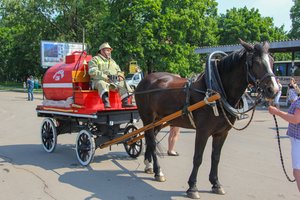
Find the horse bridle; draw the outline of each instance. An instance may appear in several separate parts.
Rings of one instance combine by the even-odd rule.
[[[248,84],[252,84],[259,92],[262,92],[262,88],[260,87],[264,80],[270,77],[275,77],[274,73],[272,73],[268,72],[263,75],[264,76],[259,79],[256,79],[253,74],[252,75],[249,68],[250,68],[249,66],[253,67],[253,61],[249,59],[252,59],[253,55],[253,53],[251,53],[251,58],[247,58],[246,62],[247,78],[247,82]]]

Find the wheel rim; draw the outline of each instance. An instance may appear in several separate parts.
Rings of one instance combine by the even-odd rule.
[[[142,151],[143,144],[142,139],[141,139],[130,145],[127,144],[127,141],[131,141],[130,140],[135,138],[139,136],[141,134],[136,134],[138,135],[133,136],[124,142],[124,146],[126,151],[130,157],[135,158],[139,156]],[[134,131],[138,129],[133,125],[130,125],[125,129],[124,134],[125,135]]]
[[[78,159],[81,164],[85,166],[89,164],[93,159],[94,154],[95,150],[95,144],[94,139],[92,135],[89,131],[85,130],[81,130],[78,135],[77,137],[76,144],[76,154]]]
[[[48,118],[47,118],[43,120],[41,128],[41,139],[44,150],[49,153],[53,152],[56,146],[57,142],[57,133],[56,128],[52,119]]]

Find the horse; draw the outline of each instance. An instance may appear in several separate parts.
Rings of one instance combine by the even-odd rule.
[[[223,57],[216,62],[216,68],[217,68],[224,93],[221,98],[234,108],[237,108],[239,102],[246,89],[249,84],[257,86],[263,98],[270,99],[274,98],[279,89],[272,70],[274,60],[268,52],[269,48],[268,42],[253,45],[238,39],[242,47],[241,49]],[[206,72],[201,74],[193,81],[188,84],[189,80],[166,72],[157,72],[149,74],[140,82],[135,91],[135,100],[138,108],[139,114],[143,122],[144,126],[186,107],[189,104],[193,104],[203,100],[207,96],[206,92],[208,89]],[[218,176],[218,168],[222,147],[230,130],[236,119],[236,117],[226,110],[218,116],[214,114],[213,109],[209,106],[205,106],[192,112],[192,119],[186,114],[170,121],[169,125],[192,129],[196,129],[193,162],[193,168],[188,181],[189,188],[186,192],[189,198],[198,199],[200,198],[197,187],[197,174],[202,161],[203,154],[208,138],[212,135],[211,170],[210,168],[209,180],[212,185],[212,192],[219,194],[225,194],[225,191],[220,182]],[[166,180],[158,162],[156,148],[156,143],[155,139],[157,134],[164,125],[161,125],[145,132],[146,147],[144,161],[146,166],[145,171],[154,173],[155,179],[162,182]],[[221,103],[217,101],[217,108],[220,112]],[[224,113],[227,115],[227,121],[225,118]],[[151,165],[153,159],[153,170]]]

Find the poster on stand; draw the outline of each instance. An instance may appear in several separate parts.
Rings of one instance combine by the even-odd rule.
[[[49,41],[41,41],[41,64],[42,68],[47,68],[55,65],[56,64],[65,62],[65,58],[67,55],[71,55],[73,52],[78,51],[86,50],[86,45],[82,46],[84,45],[81,43],[65,43]]]

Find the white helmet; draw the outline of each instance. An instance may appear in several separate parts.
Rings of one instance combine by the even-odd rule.
[[[108,42],[104,42],[106,43],[101,44],[99,48],[99,52],[100,51],[103,49],[107,48],[113,50],[113,47],[112,49]]]

